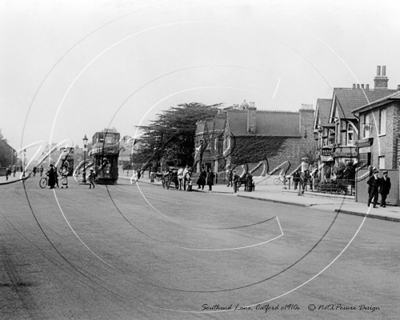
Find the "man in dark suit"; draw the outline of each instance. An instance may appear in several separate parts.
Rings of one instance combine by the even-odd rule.
[[[380,206],[382,207],[386,207],[386,199],[388,194],[389,194],[391,186],[390,178],[388,176],[388,171],[384,171],[383,173],[383,177],[381,178],[380,187],[379,193],[381,194],[381,202]]]
[[[377,208],[376,203],[377,205],[378,197],[378,193],[381,182],[381,180],[378,176],[379,171],[375,169],[373,172],[373,176],[372,176],[368,179],[367,183],[369,187],[368,208],[370,204],[373,199],[373,208]]]

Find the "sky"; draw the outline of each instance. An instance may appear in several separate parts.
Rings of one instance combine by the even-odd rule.
[[[400,82],[400,42],[398,38],[400,31],[400,3],[395,1],[355,1],[227,0],[78,0],[67,1],[55,0],[1,0],[0,5],[0,89],[0,131],[16,151],[27,147],[28,157],[34,157],[39,146],[46,142],[61,142],[82,147],[82,138],[86,135],[90,140],[94,133],[108,127],[115,128],[123,135],[137,136],[137,126],[147,124],[163,111],[183,103],[197,102],[207,104],[222,103],[224,107],[251,100],[259,110],[275,110],[298,111],[303,103],[315,106],[318,98],[331,98],[334,87],[352,87],[353,83],[368,84],[372,87],[377,65],[386,66],[390,89],[395,89]]]

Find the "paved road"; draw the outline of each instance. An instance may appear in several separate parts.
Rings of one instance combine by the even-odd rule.
[[[383,221],[264,202],[227,195],[166,190],[149,184],[131,185],[126,180],[115,186],[98,186],[92,190],[72,182],[69,189],[39,189],[37,177],[26,181],[2,186],[0,192],[0,250],[1,254],[0,275],[0,319],[288,319],[397,319],[399,312],[398,302],[400,295],[398,275],[399,254],[398,245],[398,224]],[[242,310],[224,311],[237,308]]]

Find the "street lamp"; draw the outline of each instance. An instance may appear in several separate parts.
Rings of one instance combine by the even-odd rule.
[[[84,153],[84,160],[83,177],[83,183],[86,183],[86,170],[85,172],[86,168],[85,166],[86,164],[86,157],[87,147],[88,139],[86,135],[86,133],[83,139]]]
[[[24,156],[23,169],[23,177],[25,177],[25,173],[26,159],[26,149],[24,149],[23,152],[24,152]]]

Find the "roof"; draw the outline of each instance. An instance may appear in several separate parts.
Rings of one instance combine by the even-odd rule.
[[[299,128],[299,112],[270,111],[256,111],[256,135],[286,137],[300,137]],[[227,118],[231,132],[234,136],[242,136],[249,135],[247,131],[247,110],[229,110],[227,113]]]
[[[396,91],[395,93],[391,94],[388,95],[371,103],[364,105],[354,110],[353,111],[354,115],[356,113],[359,113],[367,109],[369,110],[372,108],[376,107],[389,103],[393,101],[400,101],[400,91]]]
[[[333,103],[337,102],[338,109],[340,118],[345,118],[350,119],[355,117],[352,113],[352,111],[357,109],[364,105],[369,104],[393,93],[397,92],[397,90],[385,89],[379,89],[371,90],[373,89],[351,88],[335,88],[333,95]],[[333,117],[334,109],[335,108],[331,108],[330,116]]]
[[[330,114],[330,110],[332,103],[332,99],[317,99],[316,112],[316,117],[315,119],[317,125],[318,121],[318,117],[320,120],[320,125],[323,126],[332,126],[334,125],[329,123]]]

